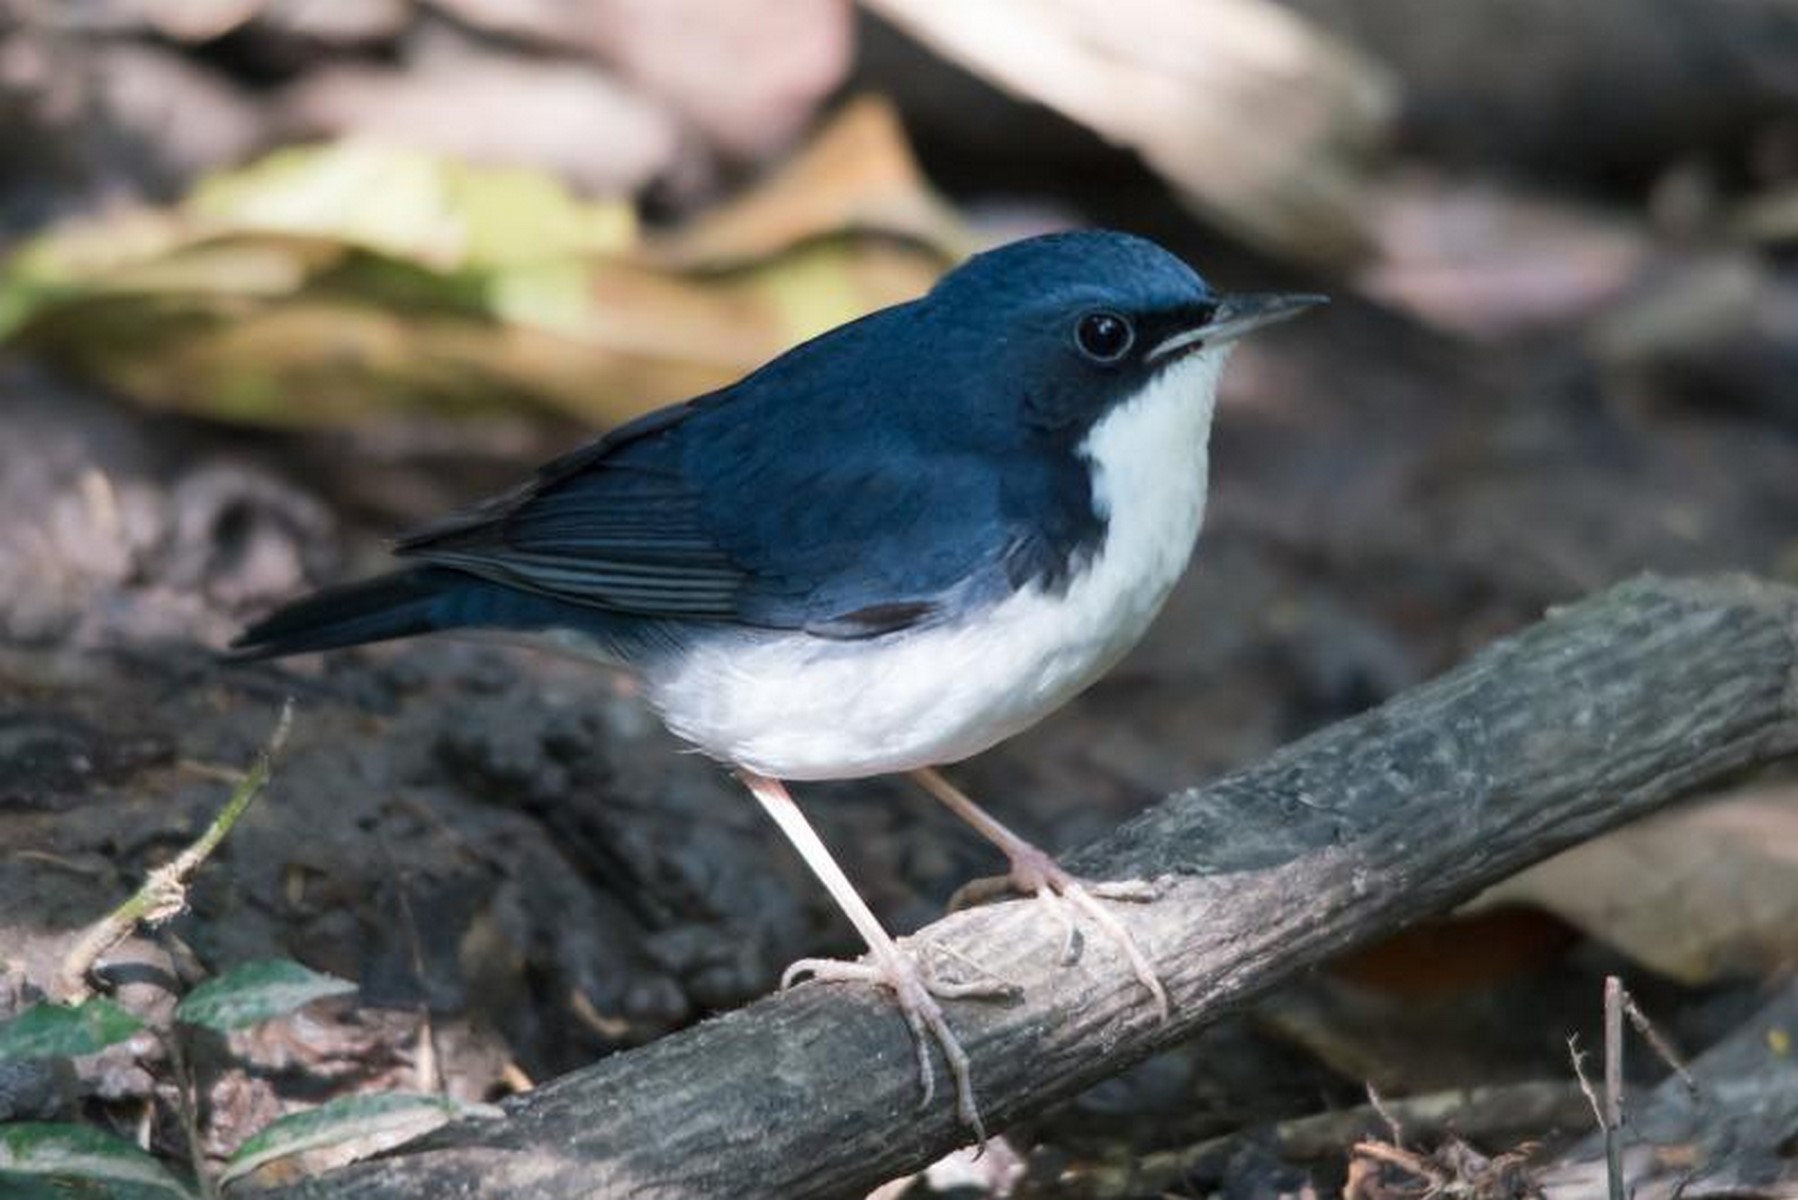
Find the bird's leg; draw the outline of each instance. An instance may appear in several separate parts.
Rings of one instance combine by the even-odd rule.
[[[1066,930],[1063,959],[1070,962],[1077,956],[1081,940],[1073,913],[1085,914],[1120,948],[1163,1019],[1168,1016],[1169,1002],[1164,985],[1131,933],[1098,899],[1146,902],[1155,898],[1155,887],[1144,881],[1089,882],[1075,877],[1059,865],[1054,858],[1007,827],[931,767],[910,772],[917,783],[1004,853],[1010,864],[1010,875],[996,880],[976,881],[957,894],[965,903],[980,900],[1007,889],[1038,897]]]
[[[935,980],[909,958],[887,934],[805,818],[781,782],[742,769],[740,777],[868,944],[870,960],[853,962],[807,958],[791,964],[781,979],[784,988],[804,974],[823,981],[869,982],[891,990],[913,1037],[923,1092],[920,1108],[928,1105],[934,1093],[934,1076],[928,1042],[934,1041],[945,1057],[955,1084],[958,1114],[983,1144],[986,1137],[972,1090],[968,1057],[949,1028],[936,997],[1009,995],[1014,988],[986,983],[955,983]]]

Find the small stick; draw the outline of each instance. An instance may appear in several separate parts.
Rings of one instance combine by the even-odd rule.
[[[284,704],[274,730],[251,768],[242,776],[227,803],[202,834],[170,862],[150,871],[144,882],[133,895],[85,931],[66,954],[59,969],[56,987],[60,997],[71,1003],[86,999],[92,992],[87,975],[97,960],[132,933],[140,922],[155,926],[171,918],[186,906],[186,887],[192,875],[217,847],[269,781],[273,763],[284,747],[291,727],[293,702],[290,697]]]
[[[1607,1169],[1609,1200],[1625,1200],[1620,1132],[1622,1120],[1623,1028],[1623,991],[1621,980],[1616,976],[1606,976],[1604,988],[1605,1098],[1604,1117],[1604,1141]]]
[[[628,1037],[632,1029],[630,1020],[601,1013],[579,985],[570,989],[569,1001],[570,1009],[574,1016],[590,1029],[608,1040],[618,1041]]]
[[[1365,1089],[1370,1105],[1376,1114],[1382,1119],[1389,1129],[1392,1145],[1400,1149],[1404,1148],[1403,1129],[1397,1117],[1389,1110],[1372,1082],[1368,1080],[1365,1084]]]
[[[1578,1046],[1578,1034],[1569,1035],[1567,1042],[1572,1066],[1581,1091],[1590,1105],[1595,1123],[1602,1130],[1606,1124],[1602,1106],[1584,1070],[1584,1062],[1587,1056]]]
[[[183,1045],[183,1031],[177,1024],[162,1031],[161,1040],[169,1058],[176,1085],[176,1109],[190,1164],[204,1200],[215,1200],[217,1189],[210,1172],[199,1127],[199,1100],[198,1087],[191,1061]]]
[[[1367,1158],[1392,1165],[1430,1183],[1432,1193],[1439,1192],[1451,1181],[1445,1173],[1422,1156],[1395,1146],[1375,1141],[1361,1141],[1354,1145],[1351,1152],[1352,1156]]]
[[[533,1079],[514,1061],[508,1059],[501,1067],[501,1079],[514,1094],[520,1094],[531,1091],[536,1085]]]
[[[1638,1006],[1632,995],[1625,988],[1621,994],[1624,1012],[1640,1035],[1677,1076],[1686,1089],[1689,1096],[1695,1103],[1699,1098],[1699,1090],[1697,1082],[1687,1067],[1656,1026],[1652,1023]]]
[[[441,1059],[429,1001],[429,988],[422,944],[410,899],[407,874],[394,859],[383,837],[379,842],[380,851],[394,884],[411,969],[421,997],[417,1009],[420,1022],[415,1051],[415,1074],[417,1090],[427,1093],[442,1093],[444,1084],[439,1067]]]

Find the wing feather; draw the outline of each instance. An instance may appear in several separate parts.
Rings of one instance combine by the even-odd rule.
[[[711,398],[655,412],[547,465],[524,487],[407,535],[394,548],[397,555],[425,560],[566,601],[640,616],[724,620],[735,618],[747,575],[722,549],[707,526],[698,499],[684,478],[669,434]]]
[[[827,334],[731,387],[640,419],[545,467],[526,486],[401,539],[395,552],[580,605],[652,619],[715,621],[843,639],[875,637],[938,619],[947,610],[1028,582],[1008,577],[1007,546],[1036,537],[1045,512],[1064,504],[1089,505],[1084,468],[1067,460],[1078,478],[1057,481],[988,430],[917,419],[912,414],[940,405],[942,380],[895,371],[887,394],[866,397],[868,355],[893,354],[909,343],[904,305]],[[856,339],[861,350],[824,354],[825,343]],[[930,387],[929,405],[907,389]]]

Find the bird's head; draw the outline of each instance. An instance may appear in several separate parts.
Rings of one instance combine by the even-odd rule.
[[[993,404],[1022,406],[1023,419],[1038,428],[1079,435],[1121,402],[1136,395],[1166,372],[1196,359],[1216,365],[1242,335],[1323,302],[1321,296],[1292,294],[1219,295],[1182,260],[1146,239],[1111,231],[1081,231],[1026,239],[977,255],[944,277],[922,302],[930,324],[945,341],[958,347],[957,361],[979,364],[980,375],[1005,382],[1005,387],[983,389]]]

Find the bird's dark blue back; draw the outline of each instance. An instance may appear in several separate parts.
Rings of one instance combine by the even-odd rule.
[[[1076,233],[1020,242],[971,259],[920,300],[892,307],[816,337],[727,388],[649,415],[546,467],[521,489],[402,539],[397,553],[474,579],[459,589],[434,573],[377,599],[408,610],[396,633],[457,623],[592,624],[616,642],[634,623],[673,633],[692,623],[803,631],[837,639],[875,636],[963,612],[1032,584],[1056,589],[1103,540],[1104,516],[1094,511],[1089,465],[1076,453],[1081,437],[1111,405],[1146,385],[1146,365],[1096,364],[1075,351],[1073,323],[1094,309],[1186,319],[1211,293],[1191,269],[1147,241],[1110,233]],[[328,626],[360,603],[344,592],[304,617],[307,646],[331,640]],[[419,592],[442,593],[454,593],[430,606]]]
[[[967,604],[1037,578],[1051,584],[1099,532],[1085,467],[1070,453],[1043,456],[1024,443],[1045,436],[1010,419],[1016,400],[982,393],[1003,384],[979,372],[942,370],[943,362],[969,361],[965,343],[981,333],[918,303],[882,311],[806,344],[731,387],[642,420],[549,469],[522,495],[404,542],[403,552],[600,607],[658,617],[725,621],[854,637],[924,621],[944,603]]]

